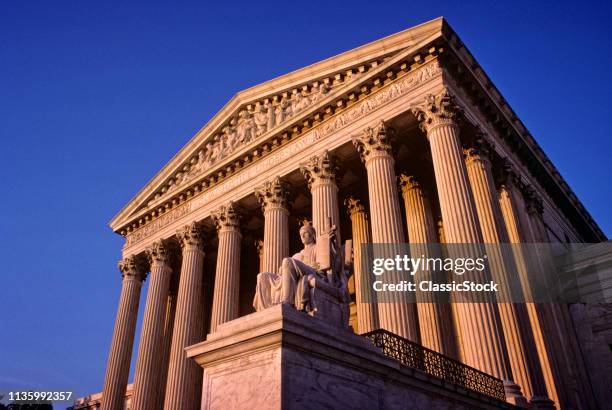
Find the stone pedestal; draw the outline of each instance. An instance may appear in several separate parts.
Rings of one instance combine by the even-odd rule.
[[[461,409],[512,408],[511,405],[442,381],[421,371],[402,366],[396,361],[386,357],[366,339],[298,311],[286,304],[281,304],[220,325],[214,334],[209,334],[206,341],[186,348],[187,355],[204,368],[204,376],[201,409],[241,409],[245,408],[294,409],[345,408],[350,409],[445,408]]]

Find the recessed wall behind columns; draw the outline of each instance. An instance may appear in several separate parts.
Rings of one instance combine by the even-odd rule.
[[[361,132],[365,128],[382,120],[389,121],[403,113],[407,112],[412,104],[421,102],[426,94],[438,91],[442,88],[441,70],[435,59],[416,70],[428,70],[427,75],[415,81],[412,73],[374,92],[365,99],[354,104],[346,110],[330,118],[318,126],[296,138],[226,179],[183,204],[189,207],[188,212],[138,242],[126,244],[122,251],[126,255],[142,252],[152,241],[172,236],[177,228],[191,221],[200,221],[210,216],[211,212],[230,201],[236,202],[252,193],[253,188],[274,176],[286,176],[298,168],[300,163],[325,149],[333,150],[350,141],[352,136]]]

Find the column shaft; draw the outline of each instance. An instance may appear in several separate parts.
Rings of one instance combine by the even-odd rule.
[[[522,288],[514,275],[516,268],[511,250],[505,245],[487,246],[488,261],[493,278],[499,284],[502,301],[497,305],[500,312],[510,363],[515,380],[522,388],[525,395],[542,406],[553,405],[548,398],[542,369],[538,360],[536,344],[531,331],[528,312],[524,303],[512,303],[513,298],[522,295]],[[467,151],[466,163],[468,175],[473,191],[484,242],[488,244],[505,244],[509,241],[497,195],[490,161],[487,157],[490,147],[483,134],[478,139],[479,148],[473,148]]]
[[[415,257],[423,256],[427,258],[440,257],[439,248],[433,245],[437,242],[434,221],[429,202],[421,186],[413,176],[400,175],[400,184],[405,205],[407,226],[411,255]],[[426,347],[452,357],[456,357],[457,351],[452,320],[452,312],[449,302],[436,297],[430,292],[423,292],[417,291],[417,308],[421,342]],[[420,282],[440,278],[441,272],[432,272],[421,269],[413,275]]]
[[[362,244],[371,243],[371,238],[367,211],[360,201],[350,197],[345,203],[351,219],[353,248],[353,267],[355,288],[357,316],[357,332],[361,334],[366,333],[379,328],[377,307],[374,293],[369,284],[368,276],[369,266],[363,266]]]
[[[372,234],[372,241],[376,244],[388,244],[390,253],[385,257],[392,257],[391,254],[400,252],[401,244],[405,243],[405,238],[403,230],[394,167],[394,160],[391,154],[390,135],[385,125],[382,121],[374,128],[368,128],[358,137],[353,137],[353,143],[359,151],[367,172]],[[378,299],[379,322],[381,327],[415,342],[419,341],[416,305],[410,301],[406,292],[394,292],[394,295],[384,295],[385,300]],[[394,270],[385,274],[385,281],[389,283],[399,283],[402,279],[401,275]]]
[[[426,130],[431,149],[434,169],[446,240],[450,244],[472,244],[474,254],[483,254],[482,249],[478,249],[478,244],[482,244],[482,236],[479,229],[479,223],[463,157],[458,133],[459,129],[454,120],[456,109],[451,96],[445,90],[436,96],[428,95],[423,104],[412,109],[421,122],[421,127]],[[477,303],[465,302],[452,305],[457,312],[458,325],[461,329],[463,358],[467,364],[500,378],[505,381],[508,400],[515,401],[524,400],[512,381],[512,375],[498,309],[493,302]],[[481,276],[473,279],[484,283],[490,279],[490,274],[485,270]]]
[[[127,386],[137,318],[140,295],[144,273],[142,268],[133,256],[120,261],[119,267],[123,275],[122,287],[109,356],[105,378],[102,402],[102,408],[108,410],[118,410],[124,407]]]
[[[262,268],[260,272],[269,272],[278,273],[280,267],[283,259],[289,256],[289,242],[288,213],[286,202],[286,194],[285,189],[279,177],[277,177],[272,180],[265,183],[263,187],[255,190],[255,193],[259,200],[264,214],[264,242]]]
[[[210,332],[214,333],[219,325],[238,317],[239,297],[240,262],[240,252],[241,236],[238,225],[239,218],[232,203],[227,206],[223,206],[213,215],[217,228],[219,240],[216,269]]]
[[[339,217],[338,198],[337,200],[338,188],[336,182],[336,176],[337,168],[328,152],[324,151],[321,155],[311,157],[308,163],[302,165],[301,170],[308,182],[312,197],[312,224],[315,229],[317,237],[335,225],[337,229],[337,237],[338,243],[341,243]]]
[[[134,379],[133,399],[133,408],[138,410],[161,408],[161,403],[157,402],[157,384],[161,371],[160,362],[162,357],[166,307],[172,269],[167,262],[167,251],[162,243],[158,241],[147,252],[151,265],[151,272],[143,323],[141,332],[139,348]]]
[[[164,406],[164,410],[175,409],[195,409],[199,407],[198,398],[201,386],[197,382],[202,369],[192,360],[186,358],[184,349],[189,346],[201,341],[202,330],[197,327],[201,322],[200,317],[202,302],[202,291],[204,254],[202,250],[202,239],[197,225],[195,222],[176,233],[182,245],[182,262],[172,340]]]
[[[555,377],[556,369],[553,368],[550,361],[542,326],[537,304],[528,301],[532,300],[531,290],[529,286],[529,270],[527,260],[519,247],[515,246],[513,250],[515,261],[523,287],[523,291],[528,302],[526,304],[531,326],[531,330],[536,344],[538,359],[542,369],[548,397],[559,407],[559,398],[555,382]],[[524,212],[520,212],[525,206],[516,187],[511,179],[514,179],[514,175],[510,175],[508,179],[501,187],[499,193],[499,201],[508,237],[510,243],[517,244],[526,242]]]

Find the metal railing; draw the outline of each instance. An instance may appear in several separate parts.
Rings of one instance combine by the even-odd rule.
[[[421,370],[433,376],[489,396],[505,401],[505,394],[502,380],[443,355],[383,329],[379,329],[361,335],[372,341],[377,347],[381,348],[384,355],[398,361],[403,365]]]

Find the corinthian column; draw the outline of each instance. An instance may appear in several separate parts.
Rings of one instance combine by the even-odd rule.
[[[420,122],[421,128],[426,132],[430,145],[441,211],[444,224],[445,241],[449,244],[482,244],[482,238],[478,218],[463,158],[459,137],[459,129],[455,121],[457,109],[450,94],[446,89],[437,95],[428,95],[422,104],[411,109]],[[461,330],[463,359],[467,364],[504,380],[507,399],[512,402],[519,403],[524,401],[520,389],[512,380],[512,375],[498,309],[493,302],[475,303],[465,302],[453,304]],[[490,279],[490,273],[485,269],[480,277],[473,277],[476,282],[487,283]],[[482,255],[482,249],[474,249],[470,251]]]
[[[277,273],[283,259],[289,256],[288,219],[288,211],[286,201],[286,191],[279,177],[277,177],[272,180],[265,183],[263,187],[256,189],[255,193],[261,205],[264,216],[264,240],[262,272],[270,272]]]
[[[558,370],[552,366],[549,356],[549,346],[551,341],[546,338],[543,333],[542,315],[543,313],[541,307],[534,303],[529,284],[529,271],[534,271],[528,267],[528,259],[519,246],[514,246],[513,250],[515,261],[523,287],[524,294],[527,301],[526,306],[531,325],[531,329],[536,345],[539,362],[541,366],[547,390],[548,395],[559,407],[559,398],[555,381],[558,377]],[[519,189],[520,179],[517,173],[507,161],[503,168],[503,177],[499,191],[499,202],[510,244],[517,244],[528,242],[525,229],[528,224],[526,220],[525,205]]]
[[[201,378],[199,366],[192,360],[186,358],[184,350],[187,346],[200,342],[203,337],[203,330],[199,324],[201,324],[203,268],[204,253],[202,249],[202,237],[199,227],[195,221],[176,233],[182,248],[182,262],[171,347],[164,407],[165,410],[174,409],[195,409],[199,407],[198,398],[200,387],[197,380]]]
[[[239,230],[239,216],[235,209],[234,203],[230,202],[227,206],[223,206],[215,212],[212,216],[217,229],[219,241],[216,267],[216,271],[210,332],[213,333],[220,324],[238,318],[239,294],[240,262],[240,254],[241,234]]]
[[[371,238],[367,212],[360,200],[350,197],[345,200],[345,205],[351,220],[352,230],[353,252],[353,266],[355,285],[357,316],[357,332],[363,334],[378,329],[378,315],[376,302],[374,293],[371,288],[368,278],[368,266],[363,266],[362,244],[371,243]]]
[[[334,163],[327,149],[320,155],[311,157],[307,163],[301,165],[300,170],[307,181],[312,195],[312,223],[317,235],[320,235],[334,225],[338,228],[338,233],[337,238],[340,243],[338,198],[337,200],[338,188],[336,181],[337,167]]]
[[[425,258],[440,257],[439,250],[433,244],[437,243],[437,239],[433,217],[429,201],[416,177],[401,174],[399,178],[400,186],[405,205],[407,226],[411,254],[415,257],[424,256]],[[423,292],[417,291],[417,308],[421,342],[423,346],[439,352],[455,358],[457,350],[453,334],[452,315],[449,303],[434,297],[431,292]],[[433,280],[437,282],[436,277],[440,277],[440,272],[431,272],[423,269],[416,272],[414,277],[421,281]]]
[[[396,186],[396,178],[394,170],[394,160],[391,154],[391,147],[387,128],[382,121],[373,128],[366,128],[361,135],[353,137],[353,143],[357,149],[366,168],[368,180],[368,187],[372,224],[372,237],[373,243],[390,245],[392,253],[400,248],[395,244],[405,243],[405,238],[402,226],[400,209]],[[406,292],[394,292],[394,295],[384,295],[385,301],[378,300],[379,323],[381,327],[413,341],[418,342],[418,328],[416,307],[414,303],[409,303]],[[393,271],[386,274],[384,280],[388,283],[398,283],[403,279],[398,272]]]
[[[171,269],[168,260],[168,251],[161,241],[153,244],[146,252],[149,259],[151,268],[150,280],[144,316],[134,379],[133,404],[133,409],[146,409],[161,408],[161,403],[156,403],[157,384],[161,370],[159,365],[162,352],[167,298],[170,284]]]
[[[516,381],[520,384],[526,396],[539,408],[550,408],[554,405],[547,396],[543,373],[538,358],[536,345],[531,331],[528,313],[525,304],[512,303],[512,298],[522,296],[522,290],[519,278],[514,275],[516,268],[512,254],[501,247],[509,241],[497,195],[490,161],[488,157],[492,145],[482,132],[477,138],[475,146],[466,151],[466,160],[468,175],[473,191],[478,215],[483,235],[483,239],[486,244],[498,244],[492,246],[486,245],[489,264],[493,278],[499,284],[501,297],[505,300],[498,304],[512,371]]]
[[[122,274],[122,287],[106,372],[102,400],[102,408],[109,410],[123,409],[124,405],[130,367],[130,362],[132,351],[137,318],[140,295],[143,280],[145,279],[146,273],[142,263],[132,255],[119,262],[119,268]]]

